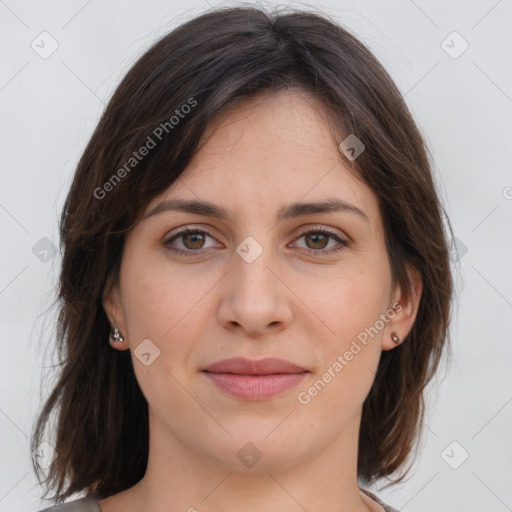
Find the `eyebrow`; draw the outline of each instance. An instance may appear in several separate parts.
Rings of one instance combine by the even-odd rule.
[[[367,222],[369,221],[367,215],[358,207],[336,198],[322,201],[310,202],[297,202],[286,205],[280,208],[277,214],[278,221],[286,219],[291,219],[306,215],[333,212],[345,212],[355,214]],[[196,200],[172,199],[162,201],[158,204],[149,212],[143,216],[142,220],[166,212],[173,211],[177,211],[218,218],[222,220],[229,220],[231,217],[229,210],[209,202]]]

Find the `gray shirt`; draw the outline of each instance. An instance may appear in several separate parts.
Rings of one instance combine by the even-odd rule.
[[[65,503],[55,505],[38,512],[102,512],[97,498],[93,496],[82,498]],[[378,503],[384,508],[386,512],[401,512],[396,509],[384,503],[372,493],[364,489],[360,490]]]

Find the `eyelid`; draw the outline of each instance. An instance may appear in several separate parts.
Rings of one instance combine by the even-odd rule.
[[[187,224],[187,225],[176,228],[167,233],[164,238],[171,238],[179,234],[188,233],[186,232],[202,231],[211,236],[213,236],[207,227],[201,225]]]
[[[348,246],[350,242],[350,237],[341,233],[336,229],[328,226],[320,225],[307,225],[301,227],[293,240],[293,242],[305,235],[312,233],[325,233],[337,241],[341,248],[319,249],[298,248],[309,254],[317,254],[317,255],[334,253],[339,251]],[[164,237],[163,245],[167,246],[172,242],[187,233],[203,233],[219,243],[220,243],[207,227],[192,225],[186,225],[172,230],[169,234]],[[194,253],[198,254],[212,248],[203,248],[196,250],[186,250],[169,248],[167,249],[178,254],[186,254],[193,255]]]
[[[329,226],[321,225],[308,225],[306,226],[302,226],[299,230],[299,234],[302,235],[305,233],[308,233],[312,231],[326,232],[333,235],[337,236],[337,237],[348,241],[348,236],[343,234],[339,229],[333,228]]]
[[[178,235],[185,233],[192,232],[201,231],[213,238],[215,237],[208,228],[201,225],[191,225],[189,224],[175,229],[165,235],[164,239],[168,241]],[[350,237],[344,234],[340,234],[339,230],[337,230],[328,226],[320,225],[308,225],[300,227],[297,236],[303,235],[315,230],[327,232],[340,238],[347,242]]]
[[[194,233],[198,232],[203,233],[207,235],[218,242],[217,239],[207,227],[202,226],[190,225],[183,226],[175,229],[168,233],[164,236],[163,240],[164,246],[173,240],[178,238],[182,235],[189,233]]]
[[[351,241],[350,237],[344,234],[341,234],[339,230],[328,226],[320,225],[308,225],[302,227],[294,239],[294,242],[300,238],[310,233],[321,233],[329,235],[333,239],[342,247],[334,247],[327,249],[320,249],[298,248],[300,249],[308,254],[318,254],[316,255],[337,253],[350,245]]]

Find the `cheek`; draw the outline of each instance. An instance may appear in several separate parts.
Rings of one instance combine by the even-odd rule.
[[[191,282],[189,277],[158,265],[145,265],[137,264],[133,253],[134,259],[128,258],[122,276],[123,307],[130,343],[130,347],[135,376],[143,393],[150,405],[171,403],[174,408],[189,414],[191,406],[190,397],[178,383],[185,382],[187,370],[191,368],[195,345],[194,341],[198,339],[205,328],[201,320],[207,317],[206,305],[199,300],[207,291],[206,285],[197,287]],[[151,339],[151,344],[147,344],[151,362],[146,366],[140,358],[142,351],[139,347],[143,340]]]
[[[178,378],[183,375],[193,362],[193,357],[197,342],[208,328],[207,323],[213,314],[211,306],[205,298],[215,280],[204,275],[197,275],[197,271],[192,269],[188,272],[178,272],[159,262],[152,264],[137,264],[135,253],[132,258],[127,258],[123,276],[123,308],[132,351],[134,366],[137,370],[137,377],[145,380],[155,378],[145,370],[152,368],[153,364],[146,368],[137,361],[137,348],[142,341],[148,339],[157,347],[158,358],[154,362],[154,367],[170,372],[158,378],[169,378],[169,373]]]
[[[319,316],[329,329],[327,336],[315,337],[316,351],[320,355],[314,377],[298,390],[297,400],[304,413],[314,425],[325,424],[332,424],[335,430],[349,417],[359,414],[360,408],[370,390],[373,383],[381,353],[382,330],[372,331],[385,309],[388,290],[382,281],[375,283],[375,275],[353,273],[350,278],[334,280],[323,288],[322,302],[318,304]],[[320,294],[316,299],[320,302]]]
[[[366,328],[371,326],[379,319],[379,315],[385,312],[390,291],[391,278],[389,268],[385,266],[365,264],[360,264],[348,266],[325,277],[321,286],[311,287],[304,295],[304,302],[311,304],[311,308],[323,321],[328,328],[333,337],[341,341],[350,339]]]
[[[163,340],[168,338],[175,329],[179,329],[183,322],[188,321],[188,316],[195,311],[195,306],[207,291],[207,284],[183,272],[179,272],[160,262],[150,263],[150,259],[137,259],[137,255],[133,254],[131,258],[127,258],[124,273],[121,277],[123,284],[123,305],[128,332],[136,338],[147,337]],[[147,262],[142,265],[141,261]]]
[[[386,313],[391,281],[390,270],[385,261],[366,261],[362,258],[357,262],[325,280],[323,286],[316,288],[314,293],[310,293],[308,299],[315,305],[311,308],[328,328],[326,337],[317,337],[316,345],[322,354],[318,370],[321,377],[320,390],[324,383],[329,390],[322,391],[325,400],[341,403],[361,402],[371,387],[381,353],[381,345],[384,325],[381,315]]]

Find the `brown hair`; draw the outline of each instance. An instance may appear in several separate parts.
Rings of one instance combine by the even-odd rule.
[[[448,336],[452,282],[441,207],[434,184],[426,146],[400,93],[384,68],[363,43],[325,15],[299,10],[269,13],[259,8],[243,6],[213,9],[179,26],[157,42],[133,65],[111,98],[79,162],[60,219],[62,259],[58,299],[57,345],[61,366],[57,382],[39,414],[31,438],[32,451],[44,440],[52,411],[57,414],[53,440],[48,440],[58,454],[47,472],[45,496],[55,488],[54,500],[61,501],[78,492],[106,497],[131,487],[144,476],[148,457],[148,405],[138,385],[131,362],[130,351],[113,351],[108,341],[110,325],[101,301],[108,281],[117,279],[125,236],[151,200],[175,182],[197,152],[201,136],[215,114],[245,98],[295,87],[308,91],[324,103],[339,142],[352,133],[365,144],[365,151],[354,161],[339,153],[343,161],[377,196],[384,223],[393,281],[408,293],[413,293],[405,268],[412,264],[421,274],[423,289],[416,320],[405,342],[393,350],[383,352],[373,387],[364,403],[359,440],[358,475],[367,484],[403,469],[419,437],[424,410],[424,389],[438,367]],[[134,151],[150,146],[149,139],[155,144],[144,158],[134,158]],[[41,483],[39,465],[32,463]]]

